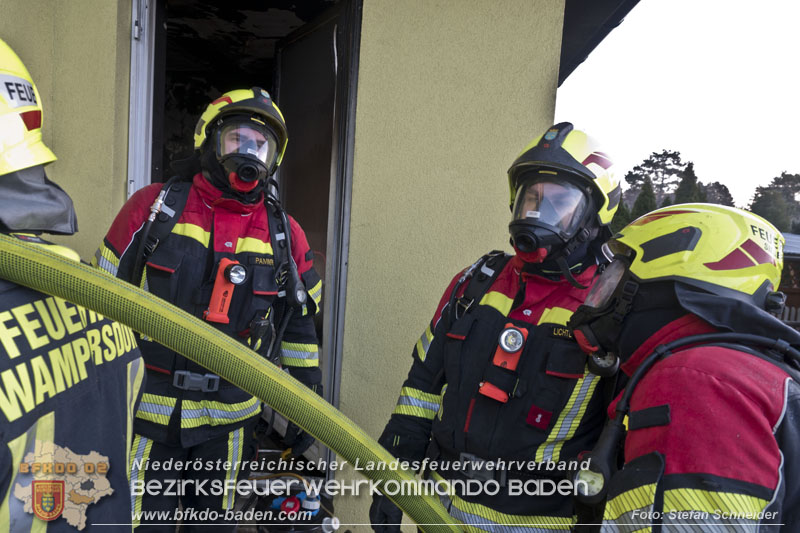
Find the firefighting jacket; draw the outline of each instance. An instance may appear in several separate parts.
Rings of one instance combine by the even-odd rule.
[[[65,301],[0,279],[0,459],[0,527],[6,531],[75,531],[97,523],[116,523],[130,516],[129,455],[135,406],[140,397],[145,372],[144,365],[131,330],[96,313]],[[60,246],[47,246],[55,251],[77,259],[78,255]],[[35,236],[19,236],[25,240],[47,245]]]
[[[453,517],[480,530],[493,531],[502,525],[514,524],[522,531],[568,530],[575,520],[571,496],[558,495],[542,496],[509,493],[508,481],[563,480],[567,475],[562,469],[582,452],[591,449],[604,423],[603,387],[600,379],[586,370],[586,359],[566,326],[574,310],[582,303],[589,289],[577,289],[561,277],[552,279],[524,272],[522,260],[513,256],[479,300],[465,303],[456,299],[455,308],[469,307],[457,318],[451,315],[450,297],[460,275],[454,278],[441,300],[433,318],[413,350],[413,364],[401,391],[399,400],[379,442],[400,458],[415,462],[427,453],[429,459],[442,461],[432,474],[447,479],[486,479],[487,475],[502,484],[499,494],[455,495],[441,498]],[[452,466],[457,461],[475,461],[505,459],[506,472],[478,472]],[[501,333],[512,326],[525,333],[524,346],[513,355],[499,348]],[[576,276],[583,285],[591,286],[597,266],[592,265]],[[491,259],[481,271],[488,274],[495,265]],[[525,462],[522,468],[510,466],[512,461]],[[529,461],[540,465],[530,472]]]
[[[277,327],[285,311],[284,298],[278,298],[269,225],[264,203],[244,204],[224,196],[200,174],[194,177],[186,204],[170,234],[159,243],[147,260],[141,282],[143,288],[201,319],[211,300],[217,267],[222,258],[235,259],[248,270],[245,282],[234,287],[228,312],[229,323],[210,322],[222,332],[247,343],[253,321],[272,313]],[[189,447],[241,427],[251,418],[260,414],[261,406],[259,400],[222,379],[218,380],[218,390],[214,390],[217,378],[202,367],[162,346],[143,338],[140,343],[148,374],[147,388],[136,416],[135,432],[153,440]],[[296,378],[312,387],[321,382],[313,315],[320,305],[321,281],[312,267],[312,255],[301,227],[290,216],[292,255],[309,296],[304,310],[294,312],[286,328],[280,350],[280,363]],[[118,277],[130,280],[142,226],[162,184],[152,184],[133,195],[118,214],[95,257],[97,265]]]
[[[627,524],[653,524],[653,531],[703,531],[729,531],[760,532],[800,530],[800,456],[797,446],[800,436],[800,387],[785,369],[750,349],[735,345],[709,344],[680,349],[655,364],[637,385],[631,399],[624,453],[626,466],[611,478],[604,520],[603,532],[629,531]],[[718,331],[695,315],[687,315],[664,326],[639,347],[621,369],[629,376],[656,346],[693,335]]]

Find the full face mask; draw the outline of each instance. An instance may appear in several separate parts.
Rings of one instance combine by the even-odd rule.
[[[232,189],[240,193],[247,193],[252,191],[274,171],[277,157],[277,140],[274,134],[262,123],[255,118],[234,118],[223,121],[215,133],[216,141],[215,150],[216,158],[224,171],[226,179]]]
[[[594,213],[594,203],[586,187],[568,177],[547,173],[539,173],[520,181],[513,208],[512,220],[509,226],[512,243],[519,256],[527,263],[536,263],[568,256],[577,246],[589,240],[590,233],[586,226]]]

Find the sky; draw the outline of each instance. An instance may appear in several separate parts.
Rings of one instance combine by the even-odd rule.
[[[738,207],[748,207],[757,185],[766,185],[783,171],[800,174],[800,0],[641,0],[620,24],[597,47],[582,64],[578,66],[557,90],[556,122],[568,121],[598,139],[617,165],[617,173],[625,188],[624,175],[648,156],[663,149],[678,150],[684,161],[693,161],[698,179],[705,183],[720,181],[728,187]]]

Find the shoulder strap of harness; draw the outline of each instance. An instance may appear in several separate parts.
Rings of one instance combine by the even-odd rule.
[[[455,285],[450,295],[448,318],[450,327],[468,311],[476,300],[479,301],[492,285],[508,262],[513,256],[499,250],[493,250],[482,257],[467,269]],[[457,294],[464,283],[468,283],[462,296],[457,298]]]
[[[131,277],[128,281],[138,286],[141,282],[144,266],[160,242],[167,238],[177,223],[186,205],[191,187],[189,182],[184,181],[180,176],[173,176],[163,185],[159,194],[151,207],[151,214],[143,229],[142,240],[138,249],[135,266],[131,272]]]
[[[291,244],[291,227],[286,227],[290,224],[287,217],[280,216],[284,213],[278,213],[279,208],[270,201],[265,201],[265,206],[267,214],[270,237],[272,246],[275,275],[279,290],[278,297],[286,295],[281,292],[285,290],[286,278],[288,272],[288,265],[291,254],[290,250]]]

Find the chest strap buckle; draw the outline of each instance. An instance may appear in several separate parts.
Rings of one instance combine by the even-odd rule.
[[[213,392],[218,391],[220,378],[214,374],[206,374],[204,375],[184,370],[174,371],[173,386],[182,390],[192,391]]]

